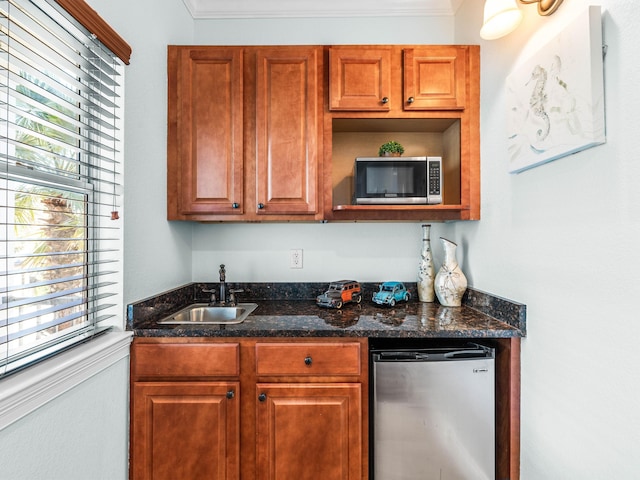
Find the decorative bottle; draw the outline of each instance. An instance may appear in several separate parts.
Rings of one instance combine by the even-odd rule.
[[[445,256],[444,261],[435,278],[435,293],[441,305],[449,307],[457,307],[461,306],[462,298],[467,286],[467,280],[458,263],[456,256],[456,252],[457,244],[440,236],[440,240],[444,249]]]
[[[430,229],[431,225],[425,224],[422,228],[423,235],[421,253],[421,259],[419,264],[417,285],[418,297],[421,302],[433,302],[435,298],[434,286],[435,270],[432,257],[430,239]]]

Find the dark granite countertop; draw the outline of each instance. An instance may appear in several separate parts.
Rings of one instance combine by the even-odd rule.
[[[135,336],[148,337],[356,337],[383,338],[496,338],[523,337],[526,333],[526,306],[470,288],[466,292],[461,307],[444,307],[436,303],[422,303],[416,300],[415,285],[405,284],[413,295],[409,303],[401,303],[392,308],[374,305],[369,299],[377,284],[362,284],[364,295],[362,304],[347,304],[340,310],[321,308],[315,304],[314,298],[326,289],[327,283],[299,284],[276,283],[264,284],[234,284],[233,288],[243,289],[240,301],[257,303],[258,307],[243,323],[231,325],[161,325],[158,321],[192,303],[207,302],[202,289],[216,288],[217,284],[194,283],[127,306],[127,329],[133,331]]]

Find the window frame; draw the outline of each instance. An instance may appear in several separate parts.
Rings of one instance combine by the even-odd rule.
[[[74,348],[60,353],[39,363],[0,380],[0,430],[10,425],[85,381],[91,377],[128,357],[133,332],[119,331],[112,331]],[[132,50],[121,37],[83,0],[56,0],[58,4],[88,30],[94,34],[128,66]],[[118,278],[120,289],[119,297],[115,300],[120,311],[124,314],[124,305],[122,289],[123,273],[120,267]],[[123,244],[123,229],[121,228],[118,242],[121,253]],[[124,107],[124,88],[121,93],[119,106]],[[117,324],[122,328],[125,320],[119,317]],[[118,159],[122,165],[123,155],[119,154]],[[124,123],[121,123],[121,136],[124,129]]]

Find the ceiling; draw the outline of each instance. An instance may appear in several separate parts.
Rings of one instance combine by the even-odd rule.
[[[464,0],[289,0],[183,0],[194,19],[256,18],[327,17],[349,17],[410,16],[414,15],[425,16],[432,16],[453,15]]]

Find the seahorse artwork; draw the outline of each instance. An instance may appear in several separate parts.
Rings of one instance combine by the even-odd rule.
[[[507,111],[507,136],[510,173],[518,173],[556,159],[573,154],[606,142],[602,25],[601,7],[591,5],[587,10],[553,37],[528,59],[517,65],[506,79]],[[537,3],[544,11],[552,11],[561,2],[550,0],[518,0],[522,3]]]
[[[532,112],[543,121],[545,127],[537,130],[537,139],[541,141],[546,139],[550,132],[551,125],[549,116],[545,110],[545,105],[547,101],[547,95],[545,90],[547,79],[547,73],[545,69],[539,65],[536,65],[533,70],[531,77],[527,84],[532,80],[535,80],[535,84],[531,94],[529,102]]]
[[[575,136],[584,134],[578,110],[578,100],[565,80],[561,77],[562,71],[562,60],[558,55],[554,55],[548,72],[549,88],[547,94],[549,99],[548,103],[550,106],[548,109],[550,115],[558,117],[558,124],[563,126],[569,134]]]

